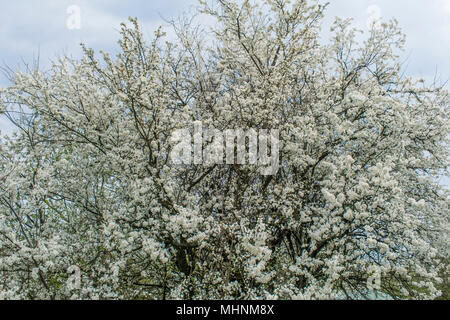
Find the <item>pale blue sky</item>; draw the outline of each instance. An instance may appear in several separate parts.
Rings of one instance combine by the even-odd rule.
[[[14,1],[0,0],[0,64],[16,69],[25,62],[32,63],[39,53],[41,67],[45,69],[49,64],[50,59],[65,54],[79,57],[81,52],[79,43],[83,42],[95,49],[115,50],[118,37],[118,30],[120,22],[126,21],[129,16],[138,17],[146,35],[150,38],[157,26],[166,24],[162,18],[174,18],[186,11],[193,10],[193,6],[197,5],[197,0],[43,0],[18,0]],[[396,17],[407,36],[407,46],[403,58],[407,63],[407,74],[432,80],[436,73],[442,82],[450,79],[450,0],[329,0],[330,4],[324,25],[328,25],[335,16],[354,18],[357,27],[364,29],[371,14],[368,8],[375,6],[385,20]],[[80,7],[80,29],[68,29],[67,24],[68,15],[67,10],[72,4]],[[8,85],[5,77],[0,73],[0,86]],[[4,123],[0,118],[0,130],[4,129]]]
[[[65,53],[76,56],[80,55],[79,43],[83,41],[95,49],[113,49],[118,38],[119,23],[126,20],[128,16],[137,16],[143,25],[143,29],[149,37],[157,26],[164,23],[161,17],[168,18],[175,17],[197,4],[197,0],[129,0],[125,1],[113,0],[18,0],[14,1],[0,0],[0,62],[15,68],[24,61],[29,62],[40,52],[41,64],[45,68],[49,59]],[[450,0],[330,0],[327,17],[328,22],[335,16],[354,17],[356,25],[366,29],[366,22],[370,15],[366,10],[371,6],[376,6],[380,9],[382,17],[387,18],[396,17],[408,38],[405,56],[408,60],[408,74],[432,79],[437,69],[443,81],[450,78]],[[80,8],[81,28],[76,30],[67,29],[66,22],[68,17],[67,8],[71,5],[76,5]],[[0,75],[0,85],[6,85],[6,79]]]
[[[24,61],[31,63],[40,51],[41,66],[48,66],[48,60],[64,53],[76,56],[80,54],[79,42],[84,42],[95,49],[113,49],[118,38],[119,23],[126,20],[128,16],[137,16],[142,24],[144,30],[149,37],[157,26],[166,23],[161,19],[175,17],[197,5],[197,0],[130,0],[126,1],[112,0],[22,0],[12,1],[0,0],[0,62],[15,68]],[[371,6],[377,6],[385,19],[396,17],[408,38],[405,56],[408,60],[408,74],[432,79],[437,69],[442,80],[450,79],[450,0],[331,0],[327,16],[327,22],[335,16],[353,17],[357,26],[364,28],[370,15],[366,10]],[[67,8],[71,5],[76,5],[80,8],[81,28],[73,30],[67,29],[66,22],[68,17]],[[0,85],[6,85],[6,79],[0,75]]]

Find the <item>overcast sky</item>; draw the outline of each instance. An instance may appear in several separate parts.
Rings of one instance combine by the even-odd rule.
[[[91,48],[111,50],[116,46],[119,24],[130,16],[138,17],[147,36],[151,38],[153,30],[159,25],[166,24],[162,18],[173,18],[197,5],[197,0],[129,0],[125,1],[115,0],[20,0],[12,1],[0,0],[0,62],[16,69],[23,61],[31,63],[39,52],[42,67],[48,66],[48,60],[58,55],[66,54],[80,56],[79,42],[84,42]],[[384,19],[396,18],[407,35],[407,49],[405,53],[408,64],[407,72],[411,75],[432,79],[437,71],[443,81],[450,78],[450,0],[329,0],[327,19],[331,20],[334,16],[353,17],[357,26],[366,29],[367,20],[379,13]],[[72,23],[71,29],[66,25],[71,16],[68,9],[75,5],[80,11],[80,29]],[[0,74],[0,85],[6,85],[6,79]]]

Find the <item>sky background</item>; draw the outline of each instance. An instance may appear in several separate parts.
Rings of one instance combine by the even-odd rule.
[[[129,16],[137,17],[141,23],[143,32],[148,39],[152,37],[154,31],[159,25],[168,26],[164,19],[175,18],[185,12],[193,11],[197,0],[76,0],[18,0],[14,1],[0,0],[0,65],[9,67],[15,70],[22,67],[26,63],[32,64],[39,54],[40,67],[44,69],[49,67],[51,59],[65,54],[75,57],[81,57],[80,42],[86,43],[88,47],[113,52],[117,50],[118,31],[121,22],[126,21]],[[432,81],[436,74],[442,82],[450,79],[450,0],[329,0],[330,4],[327,11],[324,27],[328,26],[335,16],[355,18],[354,23],[357,27],[367,30],[367,24],[370,19],[379,15],[386,20],[395,17],[407,36],[407,44],[403,58],[407,64],[407,74]],[[8,133],[9,129],[5,120],[0,118],[0,134]],[[79,25],[73,23],[74,9],[79,9]],[[4,75],[0,73],[0,86],[8,86],[8,81]]]
[[[18,0],[14,1],[0,0],[0,63],[16,69],[25,62],[32,63],[39,53],[42,68],[49,66],[48,60],[59,55],[67,54],[77,57],[81,55],[80,42],[86,43],[88,47],[113,51],[117,48],[116,43],[119,37],[118,31],[120,22],[126,21],[129,16],[137,16],[148,39],[158,25],[168,25],[163,19],[174,18],[191,9],[197,4],[197,0],[69,0]],[[329,0],[330,4],[327,11],[325,26],[336,16],[355,18],[355,23],[359,28],[366,29],[367,21],[378,13],[385,19],[396,18],[407,36],[407,48],[404,55],[408,65],[407,71],[409,75],[433,79],[437,69],[442,81],[450,78],[450,0]],[[70,29],[66,24],[72,15],[67,12],[72,5],[80,9],[80,28]],[[0,74],[0,85],[7,85],[7,79]]]

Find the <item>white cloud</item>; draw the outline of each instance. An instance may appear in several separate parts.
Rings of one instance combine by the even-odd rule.
[[[441,3],[443,11],[445,14],[449,14],[450,16],[450,0],[441,0]]]

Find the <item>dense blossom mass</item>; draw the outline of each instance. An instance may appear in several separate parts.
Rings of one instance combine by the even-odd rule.
[[[364,34],[353,28],[349,20],[336,19],[327,39],[322,38],[321,23],[327,7],[315,1],[219,1],[212,5],[200,1],[200,17],[208,15],[216,20],[211,30],[195,25],[195,19],[181,19],[171,24],[178,39],[170,42],[161,29],[146,43],[135,19],[122,26],[119,53],[113,56],[84,47],[83,59],[61,58],[46,71],[33,68],[11,74],[11,86],[0,89],[0,111],[16,129],[11,137],[2,136],[0,146],[0,299],[295,299],[362,298],[378,293],[395,298],[434,298],[442,295],[448,275],[449,193],[436,181],[449,167],[449,94],[443,87],[406,77],[398,56],[405,40],[395,21],[379,23]],[[273,174],[261,174],[260,163],[174,163],[169,156],[174,147],[173,133],[182,129],[193,136],[194,122],[221,132],[232,128],[277,130],[279,142],[279,166]],[[203,151],[213,141],[203,138]]]

